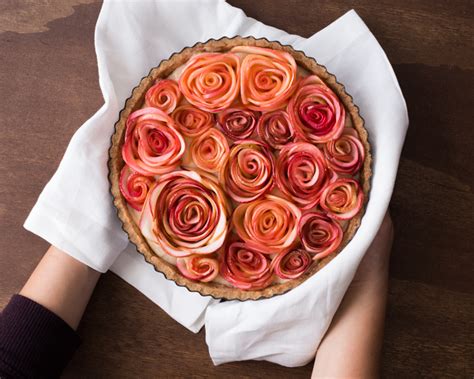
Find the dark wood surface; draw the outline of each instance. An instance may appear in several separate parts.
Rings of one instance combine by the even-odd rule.
[[[411,120],[391,208],[397,232],[391,262],[390,291],[382,367],[383,377],[474,377],[474,213],[473,204],[474,152],[473,121],[474,84],[473,7],[471,1],[398,0],[394,1],[365,0],[359,2],[335,0],[314,1],[230,0],[232,4],[242,8],[248,15],[292,33],[309,36],[352,8],[356,9],[382,45],[393,65],[407,101]],[[47,248],[46,242],[22,229],[22,224],[42,188],[53,174],[74,131],[102,105],[92,35],[101,4],[87,0],[63,0],[55,2],[32,2],[24,0],[2,0],[0,7],[0,308],[7,303],[11,294],[19,290]],[[83,344],[65,372],[65,377],[253,377],[309,377],[312,365],[291,369],[264,362],[235,363],[214,367],[209,359],[203,333],[195,335],[185,330],[139,292],[111,273],[101,278],[80,328]]]

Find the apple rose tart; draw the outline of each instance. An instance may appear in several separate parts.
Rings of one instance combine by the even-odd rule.
[[[116,125],[109,154],[109,176],[114,202],[125,231],[147,262],[177,284],[202,294],[227,299],[259,299],[285,293],[316,273],[344,248],[357,231],[368,199],[371,158],[367,134],[359,111],[336,78],[314,60],[288,46],[262,39],[234,37],[200,43],[173,55],[151,71],[131,93]]]

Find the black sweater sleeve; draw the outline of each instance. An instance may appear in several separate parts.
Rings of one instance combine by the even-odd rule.
[[[80,340],[75,331],[58,316],[39,304],[21,295],[14,295],[7,306],[0,315],[0,378],[52,378],[59,377],[62,371],[80,344]]]

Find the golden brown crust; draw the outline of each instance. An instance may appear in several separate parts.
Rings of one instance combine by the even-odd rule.
[[[357,106],[353,102],[352,97],[345,92],[344,86],[337,82],[336,77],[328,72],[325,67],[320,65],[312,58],[307,57],[303,52],[294,50],[291,46],[285,45],[264,39],[256,39],[252,37],[238,37],[230,38],[226,37],[218,40],[210,40],[204,43],[198,43],[192,47],[188,47],[170,57],[151,70],[149,75],[141,80],[140,84],[133,90],[130,98],[126,101],[124,109],[120,113],[120,117],[115,126],[115,131],[112,137],[109,153],[109,180],[111,184],[111,190],[118,215],[123,224],[123,229],[128,235],[131,242],[135,244],[139,253],[143,255],[146,261],[154,266],[155,270],[164,274],[167,279],[172,280],[178,285],[186,287],[191,291],[198,292],[202,295],[209,295],[215,298],[233,300],[256,300],[282,294],[297,286],[330,262],[347,244],[352,238],[360,225],[361,219],[364,214],[370,188],[371,166],[371,155],[367,132]],[[339,97],[350,117],[350,122],[357,131],[365,148],[366,156],[360,176],[360,180],[365,198],[364,207],[358,215],[349,221],[342,244],[338,250],[311,267],[302,277],[282,283],[269,285],[266,289],[246,291],[216,283],[203,283],[190,280],[181,275],[173,265],[156,255],[150,247],[130,214],[126,202],[119,189],[119,180],[120,172],[124,164],[121,153],[124,137],[126,120],[130,113],[138,109],[142,106],[145,93],[157,78],[163,78],[169,75],[178,67],[187,62],[192,55],[199,52],[223,52],[240,45],[250,45],[286,51],[294,57],[298,65],[310,72],[319,76]]]

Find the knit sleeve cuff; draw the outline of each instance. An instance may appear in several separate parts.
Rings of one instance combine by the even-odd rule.
[[[0,377],[59,377],[62,371],[80,344],[80,340],[77,334],[68,324],[55,314],[39,304],[30,299],[20,295],[14,295],[6,307],[0,315]]]

